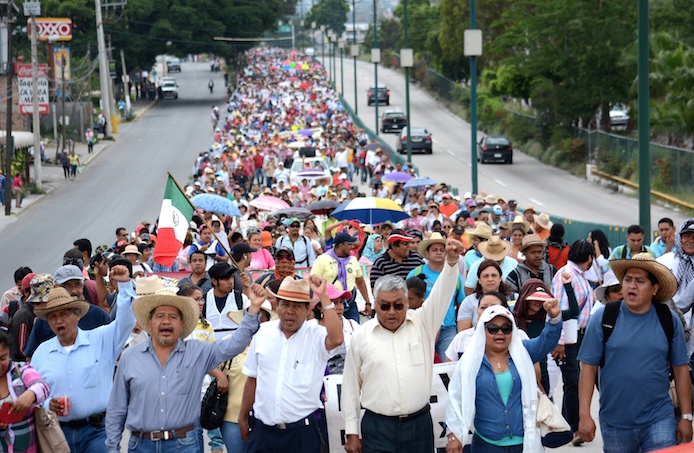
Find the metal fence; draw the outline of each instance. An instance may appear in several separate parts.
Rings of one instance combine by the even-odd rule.
[[[606,236],[611,247],[613,248],[619,245],[626,243],[626,226],[613,225],[578,221],[557,216],[551,215],[550,218],[555,223],[560,223],[564,225],[565,231],[564,239],[570,244],[579,239],[587,239],[589,232],[596,229],[601,230]],[[644,241],[650,243],[647,235]]]
[[[426,76],[432,81],[430,87],[434,89],[441,98],[448,99],[452,96],[453,92],[457,85],[455,82],[445,77],[433,69],[427,68],[426,72]]]

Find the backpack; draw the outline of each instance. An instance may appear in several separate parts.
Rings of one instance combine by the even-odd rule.
[[[460,304],[456,301],[458,300],[461,288],[460,282],[460,278],[456,278],[456,291],[454,296],[455,304],[455,312],[457,313]],[[414,275],[412,276],[417,276],[421,274],[422,274],[424,265],[418,265],[414,270]]]
[[[238,311],[243,310],[243,305],[242,292],[235,289],[233,290],[237,307]],[[206,312],[206,308],[207,298],[205,294],[202,310],[203,315],[203,317]]]
[[[603,348],[602,357],[600,363],[600,367],[604,367],[605,345],[613,332],[617,321],[621,305],[621,301],[607,303],[604,310],[602,319],[603,341]],[[674,324],[670,310],[667,305],[660,303],[653,303],[655,309],[662,328],[668,340],[668,358],[672,347],[671,346],[675,331]]]

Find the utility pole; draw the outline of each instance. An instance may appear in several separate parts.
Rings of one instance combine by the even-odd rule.
[[[43,155],[41,151],[40,128],[40,116],[38,102],[38,48],[37,50],[38,33],[36,21],[36,15],[40,15],[40,2],[32,2],[35,6],[33,9],[27,6],[31,3],[29,2],[24,3],[25,13],[29,12],[31,15],[31,23],[32,27],[31,38],[32,79],[32,122],[34,150],[35,183],[38,190],[42,188],[41,168]],[[27,11],[27,9],[32,9],[31,11]]]
[[[97,39],[99,62],[100,88],[101,98],[101,106],[103,115],[107,118],[107,124],[103,131],[104,136],[108,136],[112,126],[111,120],[110,91],[110,75],[103,28],[103,21],[101,7],[101,0],[95,0],[95,12],[97,32]]]
[[[67,63],[66,61],[65,54],[63,54],[61,60],[61,91],[60,89],[61,97],[61,114],[62,130],[61,147],[61,151],[65,151],[67,141],[66,136],[67,127],[66,120],[65,97],[66,92],[65,85],[66,87],[65,78],[65,68]]]
[[[374,83],[375,91],[374,95],[375,117],[375,126],[374,133],[378,135],[379,129],[378,125],[379,123],[379,116],[378,111],[380,94],[379,96],[378,77],[378,65],[380,62],[380,51],[378,51],[378,45],[377,30],[378,26],[377,19],[377,0],[373,0],[373,23],[374,21],[373,30],[373,45],[372,59],[374,66]],[[377,58],[373,57],[374,53],[376,53]]]
[[[126,112],[130,112],[131,110],[130,92],[129,85],[129,76],[127,72],[126,67],[124,55],[124,50],[120,48],[120,55],[122,67],[122,75],[124,87],[126,108]],[[166,68],[166,63],[164,65]]]
[[[11,215],[12,195],[12,182],[13,178],[12,171],[12,160],[14,153],[14,146],[12,134],[12,113],[13,91],[14,63],[12,53],[12,33],[14,24],[16,20],[14,14],[16,7],[12,0],[6,0],[6,16],[5,20],[7,31],[8,40],[7,45],[7,67],[6,112],[5,151],[5,172],[6,176],[5,185],[5,216]]]
[[[352,0],[352,8],[353,30],[353,42],[350,51],[352,55],[353,59],[353,68],[354,90],[354,107],[355,115],[359,116],[358,115],[357,80],[357,66],[358,46],[357,42],[356,19],[356,13],[355,0]]]
[[[649,105],[650,101],[649,84],[649,28],[648,15],[649,5],[648,0],[638,0],[638,20],[637,24],[638,34],[638,110],[638,118],[639,186],[638,190],[639,198],[639,223],[647,232],[651,232],[651,210],[650,201],[651,179],[650,168],[651,162],[650,139],[650,122]]]

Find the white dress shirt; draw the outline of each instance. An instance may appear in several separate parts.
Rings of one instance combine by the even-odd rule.
[[[403,323],[394,333],[381,326],[377,318],[370,320],[354,333],[348,350],[343,374],[342,405],[347,434],[357,434],[361,407],[386,416],[408,415],[421,410],[429,401],[432,382],[434,344],[456,288],[456,281],[459,276],[457,262],[455,266],[445,265],[429,296],[418,310],[409,310]]]
[[[279,320],[265,322],[253,338],[243,368],[243,374],[257,379],[255,401],[253,406],[254,416],[267,425],[273,425],[281,423],[292,423],[308,416],[322,406],[320,394],[327,362],[330,356],[325,344],[327,333],[326,327],[304,322],[300,329],[288,338],[282,332]]]

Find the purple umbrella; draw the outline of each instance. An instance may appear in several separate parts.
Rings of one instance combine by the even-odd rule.
[[[309,137],[313,135],[313,130],[309,129],[302,129],[298,131],[299,134],[304,136]]]
[[[302,170],[296,173],[296,178],[299,179],[305,178],[309,179],[314,178],[321,178],[329,176],[324,170],[316,168],[308,169]]]
[[[412,176],[409,174],[405,172],[393,172],[384,176],[383,179],[387,181],[398,183],[405,183],[411,180]]]

